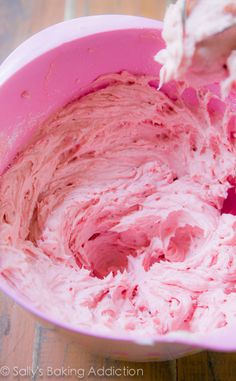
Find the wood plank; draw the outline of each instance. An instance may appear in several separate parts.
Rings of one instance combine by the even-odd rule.
[[[77,16],[86,15],[109,14],[122,14],[137,15],[154,18],[161,19],[163,18],[164,12],[167,4],[169,3],[168,0],[112,0],[77,0]]]
[[[208,353],[208,365],[211,370],[212,375],[212,379],[215,381],[235,381],[236,377],[236,354],[234,353],[209,352]]]
[[[141,7],[140,11],[142,15],[142,16],[156,19],[161,20],[163,19],[167,3],[165,0],[151,0],[147,1],[143,0],[142,2],[141,0]]]
[[[55,369],[64,367],[66,369],[75,369],[82,374],[83,370],[85,375],[89,376],[89,380],[96,381],[98,377],[94,372],[97,373],[99,369],[103,368],[107,369],[122,369],[125,367],[127,376],[119,377],[120,380],[129,380],[134,379],[133,375],[128,373],[130,369],[136,375],[135,380],[139,381],[168,381],[175,381],[175,362],[149,363],[141,363],[127,362],[105,358],[90,353],[83,347],[76,342],[74,338],[60,335],[52,329],[45,328],[40,325],[39,330],[40,332],[38,342],[40,342],[36,365],[46,370],[49,365]],[[108,381],[117,381],[117,375],[111,375]],[[107,380],[107,376],[100,376],[99,375],[99,380],[103,381]],[[42,380],[39,376],[34,381]]]
[[[177,381],[234,381],[236,373],[236,354],[225,353],[207,352],[206,351],[200,353],[177,360]]]
[[[87,12],[89,15],[106,14],[112,14],[117,13],[117,1],[115,0],[102,0],[104,1],[96,0],[87,0]]]
[[[38,0],[34,1],[30,0],[0,0],[0,47],[1,45],[0,54],[0,63],[16,47],[27,38],[42,29],[52,24],[62,21],[64,18],[64,0]]]
[[[15,365],[21,368],[31,364],[31,361],[33,349],[33,343],[35,324],[35,319],[14,302],[14,301],[1,292],[0,293],[0,365],[6,365],[12,369]]]
[[[30,0],[26,0],[31,3],[31,13],[29,25],[28,34],[29,35],[33,34],[53,24],[60,22],[64,20],[65,6],[65,0],[38,0],[34,1]]]
[[[135,1],[135,0],[127,2],[126,0],[118,0],[118,12],[119,14],[123,14],[132,15],[141,16],[141,4],[142,0],[139,0]]]
[[[88,16],[89,14],[89,12],[87,0],[74,0],[75,2],[75,6],[76,10],[75,13],[75,17]]]

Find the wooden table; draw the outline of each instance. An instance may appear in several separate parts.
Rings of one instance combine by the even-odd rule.
[[[177,381],[236,381],[236,354],[224,353],[204,352],[174,361],[159,363],[127,363],[119,361],[115,361],[86,353],[83,347],[77,344],[73,340],[60,336],[49,327],[40,325],[35,319],[2,293],[0,293],[0,366],[8,366],[11,370],[11,375],[5,378],[0,375],[0,379],[15,380],[29,380],[33,381],[42,380],[78,380],[78,377],[40,376],[40,371],[35,375],[29,375],[31,369],[35,370],[40,368],[45,369],[49,366],[53,368],[82,369],[87,373],[91,366],[97,369],[103,366],[119,368],[126,366],[133,369],[143,369],[143,376],[112,377],[86,376],[82,379],[108,381],[133,379],[138,380]],[[162,19],[166,5],[170,1],[160,0],[0,0],[0,62],[23,40],[40,30],[54,23],[67,19],[83,15],[110,13],[117,13],[139,15]],[[16,376],[20,369],[29,376]]]

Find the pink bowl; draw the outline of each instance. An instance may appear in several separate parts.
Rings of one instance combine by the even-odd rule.
[[[162,24],[158,21],[139,17],[119,15],[105,15],[80,18],[64,22],[46,29],[35,35],[22,44],[6,59],[0,67],[0,113],[1,117],[0,136],[0,174],[4,171],[12,159],[25,144],[40,122],[56,110],[79,95],[87,91],[91,82],[101,74],[125,70],[135,73],[150,74],[157,75],[160,67],[152,58],[164,45],[161,35]],[[231,351],[236,350],[236,324],[232,327],[221,328],[217,331],[202,335],[198,334],[193,335],[176,333],[171,336],[157,336],[151,340],[145,337],[136,341],[116,334],[104,335],[93,335],[87,330],[73,327],[50,318],[22,300],[21,296],[6,288],[0,276],[0,287],[18,303],[39,318],[50,323],[60,331],[74,336],[80,343],[85,345],[95,352],[116,358],[138,361],[158,361],[172,359],[196,352],[204,348],[225,351]]]

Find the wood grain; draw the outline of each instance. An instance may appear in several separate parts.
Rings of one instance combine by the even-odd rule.
[[[87,372],[91,367],[98,368],[102,366],[120,368],[125,366],[130,368],[143,370],[143,375],[124,377],[84,377],[84,379],[106,381],[125,380],[190,381],[234,381],[236,376],[236,354],[204,352],[174,361],[159,363],[131,363],[116,361],[91,354],[70,338],[60,335],[48,326],[43,326],[9,298],[0,292],[0,366],[6,365],[11,368],[15,367],[24,368],[29,367],[35,371],[35,375],[25,378],[33,381],[62,379],[56,376],[48,378],[45,374],[42,378],[36,371],[39,367],[44,369],[48,367],[59,368],[83,369]],[[54,23],[70,18],[92,14],[114,13],[140,15],[159,19],[163,17],[166,4],[170,1],[157,0],[16,0],[0,0],[0,62],[22,41],[36,32]],[[78,380],[78,377],[73,376],[62,378],[68,380]],[[8,380],[19,380],[24,378],[10,376]]]
[[[160,0],[150,0],[146,1],[142,0],[89,0],[67,0],[75,3],[77,10],[77,15],[81,15],[111,14],[120,14],[141,15],[147,17],[162,19],[164,15],[164,11],[166,7],[166,5],[170,1]]]
[[[0,0],[0,64],[6,56],[17,46],[27,38],[37,32],[57,22],[63,21],[65,9],[65,0]]]

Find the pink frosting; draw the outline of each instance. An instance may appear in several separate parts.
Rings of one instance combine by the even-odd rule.
[[[156,91],[156,79],[145,76],[135,76],[125,72],[102,77],[93,83],[91,92],[66,106],[42,125],[0,180],[0,269],[2,279],[24,299],[51,317],[78,327],[90,327],[92,332],[118,332],[137,337],[145,335],[149,337],[174,331],[205,332],[230,324],[236,316],[236,215],[221,213],[222,206],[235,175],[236,162],[235,125],[229,109],[219,100],[204,92],[197,93],[181,84],[165,85],[161,91]]]
[[[217,81],[222,81],[221,91],[224,98],[231,90],[236,89],[236,5],[235,0],[186,0],[185,23],[183,27],[183,0],[179,0],[169,7],[166,13],[164,22],[163,37],[166,43],[166,48],[158,52],[155,59],[163,65],[161,72],[161,83],[165,83],[172,79],[184,79],[195,86],[200,86]]]

